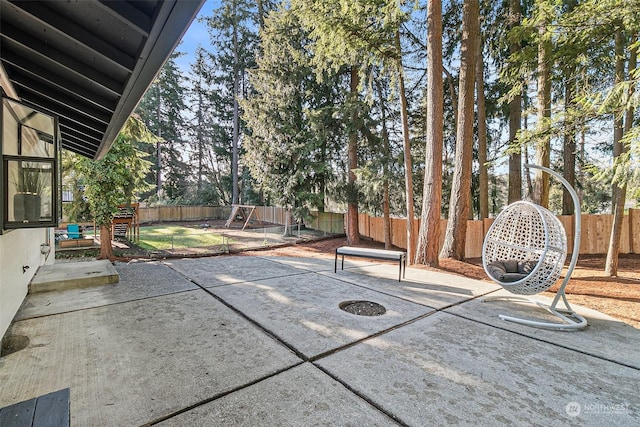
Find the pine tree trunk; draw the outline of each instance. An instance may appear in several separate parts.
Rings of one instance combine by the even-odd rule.
[[[354,110],[352,114],[352,128],[348,146],[348,180],[349,188],[347,212],[347,240],[349,245],[356,245],[360,243],[358,216],[358,198],[356,182],[356,177],[354,171],[358,167],[357,162],[357,148],[358,132],[356,126],[358,119],[358,113]],[[357,66],[351,67],[351,83],[350,81],[351,96],[357,99],[358,93],[359,79]]]
[[[576,149],[576,135],[573,129],[565,130],[563,147],[564,177],[571,186],[575,188],[575,175],[576,159],[575,155]],[[568,70],[567,79],[565,85],[565,113],[569,113],[573,106],[574,86],[573,73]],[[563,187],[562,206],[562,215],[573,215],[575,212],[573,200],[568,190]]]
[[[407,257],[410,264],[414,258],[415,251],[414,244],[414,238],[413,223],[415,218],[414,209],[413,184],[413,174],[408,117],[408,109],[404,81],[404,72],[401,59],[398,59],[396,64],[399,87],[399,93],[401,104],[401,112],[402,130],[404,145],[405,183],[405,190],[407,217],[406,226]],[[401,53],[400,34],[397,30],[395,37],[396,46],[398,58],[402,57]]]
[[[548,129],[551,116],[551,44],[547,39],[547,27],[545,22],[538,27],[539,40],[538,51],[538,85],[537,126],[538,132],[546,132]],[[534,185],[534,201],[547,209],[549,205],[549,183],[550,179],[549,175],[540,170],[536,170]],[[536,164],[549,168],[550,166],[550,137],[546,135],[542,135],[539,140],[536,147]]]
[[[161,120],[161,99],[160,86],[158,83],[157,88],[157,108],[156,112],[157,116],[157,125],[156,134],[158,137],[156,144],[156,196],[159,200],[162,196],[162,173],[161,150],[162,131]]]
[[[612,199],[613,221],[610,239],[605,266],[605,274],[609,276],[617,276],[620,241],[624,216],[624,207],[626,200],[626,193],[627,187],[626,178],[621,181],[614,181],[612,184]],[[629,149],[621,142],[625,132],[631,130],[634,113],[633,108],[628,108],[625,112],[624,124],[622,117],[617,117],[614,122],[614,140],[613,145],[614,169],[625,167],[621,158]],[[617,84],[623,81],[624,77],[624,37],[620,28],[615,35],[615,52],[616,56],[615,71],[615,83]],[[628,65],[629,75],[635,70],[637,63],[637,50],[632,48]],[[633,95],[634,87],[632,84],[629,89],[629,95]]]
[[[385,99],[379,79],[375,79],[376,86],[378,93],[381,115],[381,122],[382,130],[381,135],[383,146],[383,172],[384,176],[383,181],[383,230],[385,249],[392,249],[391,232],[389,182],[389,171],[390,151],[391,153],[387,127],[387,121]]]
[[[426,103],[427,107],[426,124],[425,167],[421,221],[415,260],[415,264],[423,264],[438,267],[442,189],[443,114],[442,42],[442,7],[441,0],[430,0],[427,5],[427,82]]]
[[[239,145],[239,101],[238,103],[240,81],[239,72],[239,54],[237,24],[234,22],[232,36],[234,60],[233,69],[233,124],[232,147],[232,204],[239,204],[239,173],[238,169]]]
[[[457,128],[458,118],[458,97],[456,93],[455,85],[454,80],[452,75],[446,67],[443,67],[443,70],[446,76],[447,86],[449,90],[449,95],[451,102],[451,108],[453,112],[453,128]]]
[[[478,42],[479,46],[478,53],[476,81],[477,99],[478,142],[479,183],[479,219],[483,219],[488,218],[488,178],[487,155],[487,141],[486,118],[486,112],[484,88],[484,67],[482,41],[482,37],[478,37]]]
[[[198,156],[197,162],[198,166],[197,191],[198,197],[201,195],[202,189],[204,170],[203,160],[204,154],[204,150],[202,138],[203,116],[202,114],[203,106],[202,88],[198,84],[198,100],[199,106],[197,116],[198,114],[198,122],[196,140],[197,138]]]
[[[479,5],[478,0],[466,0],[463,7],[463,24],[459,92],[459,104],[458,123],[456,135],[455,169],[453,178],[448,220],[443,247],[440,253],[440,258],[464,259],[465,251],[467,220],[469,207],[469,199],[468,195],[471,190],[471,172],[473,153],[474,111],[474,101],[476,66],[479,32]]]
[[[520,144],[517,141],[517,132],[521,129],[522,111],[522,96],[519,94],[509,102],[509,145],[512,152],[509,156],[509,170],[508,203],[510,204],[522,199],[522,156]],[[521,15],[520,0],[509,0],[509,13],[510,15],[508,25],[511,30],[520,24]],[[510,42],[509,51],[511,55],[517,54],[521,48],[519,42],[515,41]]]
[[[575,129],[572,125],[569,129],[565,129],[563,148],[563,164],[564,162],[563,176],[572,187],[575,187],[576,149],[576,134]],[[575,77],[576,67],[572,62],[571,65],[567,66],[565,70],[565,116],[570,115],[573,109],[575,92]],[[575,210],[573,200],[567,188],[563,186],[562,207],[562,215],[573,215]],[[567,0],[567,13],[571,13],[576,8],[576,0]]]
[[[115,254],[114,256],[111,240],[112,240],[111,231],[111,224],[102,224],[100,227],[100,253],[97,259],[107,259],[111,261],[115,260]]]

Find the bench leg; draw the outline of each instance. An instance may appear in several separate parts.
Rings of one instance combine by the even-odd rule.
[[[334,273],[338,272],[337,271],[337,263],[338,253],[336,249],[336,251],[334,263]],[[342,254],[341,257],[341,269],[344,270],[344,254]]]

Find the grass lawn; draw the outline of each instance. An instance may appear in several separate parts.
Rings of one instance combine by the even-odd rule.
[[[218,245],[223,244],[223,237],[210,231],[200,230],[187,227],[172,225],[157,225],[159,226],[140,227],[140,241],[136,243],[139,247],[150,250],[162,250],[176,248],[199,247]]]

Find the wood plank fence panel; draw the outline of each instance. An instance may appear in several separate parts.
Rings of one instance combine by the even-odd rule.
[[[625,215],[623,218],[623,222],[622,227],[620,238],[620,253],[627,254],[631,253],[631,245],[629,231],[630,230],[629,223],[629,216]]]
[[[384,217],[370,217],[369,224],[369,228],[370,236],[374,241],[384,243],[385,238],[384,235]]]
[[[224,206],[156,206],[154,207],[145,207],[139,208],[139,219],[140,223],[159,222],[184,221],[189,221],[215,219],[227,219],[230,213],[230,207]]]
[[[406,220],[403,218],[391,218],[392,238],[392,244],[397,247],[402,249],[406,249]]]
[[[611,228],[612,219],[612,215],[596,215],[589,214],[585,215],[582,215],[582,228],[580,254],[603,254],[607,251],[609,236]]]
[[[574,216],[570,215],[559,215],[558,218],[564,227],[567,240],[567,251],[569,254],[573,253],[574,237]]]
[[[469,220],[467,223],[467,227],[465,243],[465,258],[478,258],[482,256],[482,247],[484,239],[484,224],[482,220]]]
[[[322,212],[312,211],[313,220],[308,225],[311,229],[333,234],[345,234],[344,221],[344,214],[328,212]]]
[[[630,252],[636,254],[640,253],[640,209],[629,209],[629,232],[630,248]]]
[[[361,236],[365,236],[370,237],[370,232],[369,219],[372,218],[368,215],[360,213],[359,215],[358,213],[358,231]]]

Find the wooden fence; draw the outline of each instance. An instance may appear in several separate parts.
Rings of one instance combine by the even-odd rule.
[[[189,221],[213,219],[227,219],[232,209],[228,206],[161,206],[155,207],[139,208],[140,223],[171,221]],[[603,214],[597,215],[583,214],[580,254],[606,254],[613,220],[612,215]],[[620,253],[640,253],[640,209],[630,209],[628,215],[625,215],[622,229]],[[467,221],[466,258],[481,257],[483,240],[494,219]],[[344,214],[325,212],[312,212],[313,220],[307,222],[306,227],[334,234],[343,234],[345,229]],[[378,242],[384,242],[383,218],[359,214],[359,234]],[[258,206],[256,210],[260,219],[270,223],[284,225],[287,213],[286,209],[278,207]],[[391,218],[392,245],[401,248],[406,248],[406,221],[402,218]],[[568,251],[573,252],[573,216],[558,216],[567,231]],[[447,220],[441,219],[439,247],[443,244]],[[414,219],[414,228],[416,237],[420,226],[420,219]]]
[[[231,206],[159,206],[157,207],[143,207],[139,209],[140,223],[161,222],[217,220],[228,219],[231,212]],[[307,227],[328,233],[336,234],[340,234],[344,233],[344,215],[336,213],[312,211],[313,219],[305,224]],[[286,221],[287,210],[285,208],[268,206],[257,206],[255,213],[260,220],[273,224],[284,225]]]
[[[158,206],[156,207],[141,207],[139,210],[139,219],[140,223],[180,221],[192,221],[212,219],[227,219],[231,211],[231,206]]]
[[[607,254],[613,219],[612,215],[602,214],[596,215],[582,214],[580,254]],[[636,254],[640,253],[640,209],[629,209],[629,214],[624,216],[621,238],[620,253],[625,254],[632,253]],[[468,220],[467,227],[465,257],[470,258],[481,257],[484,238],[494,219],[486,219],[484,220]],[[384,242],[382,217],[371,217],[365,214],[359,214],[359,231],[361,236],[369,237],[375,241]],[[406,248],[406,220],[402,218],[391,218],[391,236],[392,244],[400,248]],[[574,233],[574,216],[559,216],[567,234],[568,249],[569,253],[573,253]],[[440,230],[439,247],[442,247],[447,224],[447,220],[441,219]],[[417,218],[413,223],[416,236],[421,222]]]

